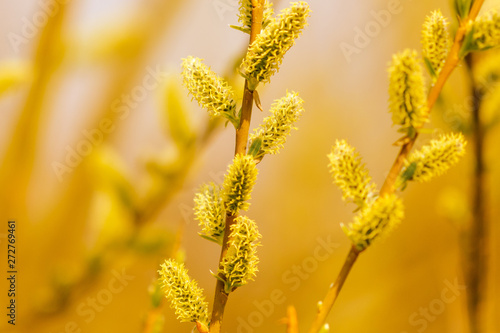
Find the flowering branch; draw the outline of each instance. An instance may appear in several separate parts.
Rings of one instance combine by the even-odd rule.
[[[465,37],[472,22],[474,22],[479,12],[484,0],[475,0],[467,17],[461,21],[454,40],[445,62],[434,84],[429,91],[426,104],[427,112],[431,111],[445,83],[462,58],[461,57],[461,50],[463,46]],[[327,293],[312,325],[308,332],[311,333],[318,333],[322,328],[326,320],[327,315],[331,310],[347,277],[359,255],[365,248],[361,248],[355,244],[351,248],[351,249],[339,275]],[[420,123],[414,131],[406,131],[407,134],[402,141],[402,146],[390,171],[379,193],[380,198],[391,195],[395,192],[401,173],[409,155],[418,137],[418,128],[424,124]],[[367,232],[371,233],[372,229]]]

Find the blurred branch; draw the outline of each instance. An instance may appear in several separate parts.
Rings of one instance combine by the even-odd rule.
[[[481,105],[483,94],[481,90],[477,85],[473,72],[475,63],[473,54],[469,54],[466,58],[466,64],[470,82],[470,92],[473,97],[472,110],[472,134],[474,142],[474,167],[472,205],[472,220],[468,227],[462,232],[465,232],[464,238],[467,239],[466,250],[466,262],[465,271],[468,290],[468,307],[471,333],[476,333],[483,332],[481,317],[482,318],[484,303],[486,278],[487,274],[488,246],[486,208],[487,201],[485,187],[485,172],[484,149],[485,131],[481,116]]]
[[[36,131],[31,129],[39,122],[43,99],[46,93],[49,80],[62,57],[60,42],[60,36],[61,23],[65,7],[64,5],[59,12],[47,25],[40,42],[40,49],[37,54],[37,74],[32,90],[9,151],[13,157],[8,158],[8,166],[22,176],[12,177],[13,172],[2,172],[2,177],[10,177],[15,182],[16,191],[3,191],[10,197],[1,201],[18,214],[22,210],[9,207],[9,203],[21,203],[26,201],[26,191],[19,191],[24,187],[19,182],[25,182],[27,187],[32,167],[32,160],[36,150],[33,146],[29,149],[23,147],[31,147],[36,140]],[[88,161],[91,154],[96,152],[94,148],[72,172],[65,181],[63,190],[60,196],[53,200],[54,206],[38,225],[42,228],[46,238],[53,240],[47,242],[47,251],[54,257],[52,245],[56,243],[64,249],[65,242],[71,243],[70,247],[74,247],[75,233],[79,235],[83,232],[83,227],[88,217],[88,207],[93,189],[93,180],[88,171]],[[110,119],[115,123],[119,113],[113,112],[112,108],[113,102],[124,92],[134,86],[136,79],[143,69],[142,65],[149,51],[174,20],[172,19],[186,2],[173,2],[151,1],[143,7],[148,9],[149,21],[139,30],[143,36],[134,40],[139,43],[131,49],[134,53],[120,63],[120,68],[108,94],[108,98],[103,101],[101,111],[97,113],[94,123],[90,128],[99,128],[99,122],[105,118]],[[97,278],[101,265],[91,260],[87,264],[83,274],[80,279],[70,286],[60,296],[60,305],[52,314],[58,313],[77,294],[83,293]],[[26,318],[45,320],[46,316],[42,318],[33,313]],[[103,133],[102,146],[110,135]],[[32,325],[36,326],[36,320],[25,320]],[[30,163],[18,162],[22,159],[29,159]],[[68,236],[61,240],[61,234]],[[12,193],[18,194],[14,199]],[[53,234],[46,234],[50,230]],[[80,235],[77,241],[81,241]]]

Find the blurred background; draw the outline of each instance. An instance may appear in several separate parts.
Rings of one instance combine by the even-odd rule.
[[[205,181],[220,182],[234,152],[234,129],[209,120],[205,111],[189,98],[179,79],[181,59],[190,55],[202,58],[212,69],[229,80],[241,96],[243,81],[235,72],[248,44],[248,36],[228,26],[237,23],[237,0],[190,1],[154,0],[132,1],[24,0],[0,2],[0,153],[2,157],[0,181],[1,332],[155,332],[155,325],[164,326],[158,332],[190,332],[192,325],[178,323],[171,308],[154,292],[158,266],[169,256],[185,261],[191,276],[198,281],[211,305],[215,283],[210,271],[216,271],[220,247],[201,238],[192,212],[194,191]],[[224,318],[223,332],[286,332],[281,321],[289,304],[297,308],[301,332],[310,326],[318,304],[339,271],[350,246],[339,225],[352,220],[354,205],[345,204],[328,171],[326,157],[336,139],[345,139],[358,149],[375,182],[381,185],[399,149],[391,144],[399,138],[387,111],[387,65],[393,54],[406,48],[420,49],[420,31],[426,15],[440,8],[457,28],[450,1],[372,0],[342,1],[309,1],[312,11],[308,28],[286,56],[278,74],[258,90],[265,110],[288,90],[298,92],[305,101],[305,113],[280,154],[263,159],[248,215],[256,220],[263,236],[257,280],[231,294]],[[358,259],[328,320],[333,332],[469,332],[464,274],[464,232],[472,219],[470,207],[474,156],[471,143],[466,158],[444,176],[428,184],[411,184],[402,194],[406,207],[406,220],[389,238],[379,241]],[[500,214],[499,127],[490,126],[485,139],[486,181],[486,216],[489,221],[487,287],[481,312],[484,332],[500,332],[499,224],[495,222]],[[466,69],[458,67],[445,88],[419,146],[440,133],[464,129],[470,116],[470,97]],[[17,326],[7,325],[7,220],[16,220]],[[251,126],[256,127],[267,114],[255,111]],[[485,9],[497,7],[500,1],[485,0]],[[275,2],[275,12],[289,5],[287,1]],[[495,106],[487,117],[495,118]]]

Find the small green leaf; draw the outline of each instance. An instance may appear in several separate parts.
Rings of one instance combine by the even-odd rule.
[[[244,33],[250,34],[250,29],[234,25],[230,25],[230,28],[232,28],[236,30],[240,31]]]
[[[406,189],[408,181],[412,180],[414,174],[416,170],[417,164],[414,162],[410,164],[409,165],[401,174],[400,179],[401,184],[400,187],[402,191]]]
[[[472,26],[467,32],[464,38],[464,40],[461,48],[459,52],[459,58],[461,59],[465,58],[466,55],[472,51],[478,50],[476,49],[473,36],[474,32],[474,26]]]
[[[454,4],[455,6],[455,10],[461,19],[462,18],[466,18],[468,15],[470,11],[472,3],[472,0],[455,0]]]
[[[30,81],[33,75],[32,70],[29,63],[24,62],[15,60],[7,61],[0,62],[0,96],[6,92],[19,86]]]
[[[424,62],[432,78],[436,78],[437,76],[436,72],[435,71],[430,60],[426,57],[424,57]]]
[[[258,137],[256,137],[252,142],[248,152],[248,154],[253,156],[256,157],[257,157],[260,151],[262,144],[262,138]]]

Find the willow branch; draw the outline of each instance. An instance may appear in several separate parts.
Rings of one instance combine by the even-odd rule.
[[[487,263],[488,257],[487,252],[487,224],[486,213],[485,172],[484,149],[485,130],[481,120],[481,106],[482,92],[478,88],[473,76],[473,69],[474,63],[472,55],[466,56],[466,63],[471,85],[470,90],[473,97],[472,112],[472,132],[474,144],[474,171],[472,189],[473,187],[472,204],[472,220],[468,228],[464,229],[465,234],[464,236],[468,241],[466,245],[465,271],[469,297],[468,298],[468,308],[470,325],[470,329],[472,333],[482,332],[481,321],[482,306],[484,301],[486,276],[487,276]]]
[[[240,122],[239,127],[236,131],[235,154],[246,154],[249,131],[251,119],[253,103],[253,91],[249,89],[247,80],[245,80]],[[229,294],[224,291],[224,283],[219,279],[217,279],[214,301],[210,326],[210,333],[220,333],[224,311],[228,298]],[[252,21],[249,45],[253,43],[262,28],[263,12],[265,0],[252,0]],[[231,226],[234,224],[235,215],[226,215],[225,231],[219,260],[219,264],[226,254],[228,249],[228,240]]]
[[[475,20],[480,10],[484,0],[475,0],[468,16],[465,20],[461,21],[452,46],[442,69],[434,86],[430,89],[427,100],[428,112],[430,113],[446,82],[460,61],[459,55],[467,29],[468,23]],[[321,308],[316,317],[308,333],[317,333],[322,327],[326,320],[328,314],[333,306],[342,287],[346,279],[360,252],[352,247],[349,253],[342,269],[335,282],[330,289],[327,294]],[[397,179],[404,165],[405,161],[418,138],[418,134],[412,138],[408,138],[401,148],[385,180],[380,192],[380,196],[394,193]]]

